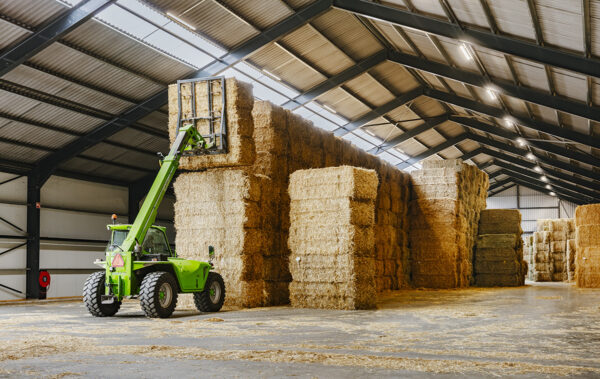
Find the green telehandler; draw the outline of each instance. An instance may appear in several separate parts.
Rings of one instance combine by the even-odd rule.
[[[98,317],[112,316],[117,313],[124,298],[139,298],[142,309],[147,317],[170,317],[176,306],[178,293],[193,293],[195,305],[200,312],[218,312],[225,301],[225,286],[221,275],[213,271],[214,248],[208,247],[209,262],[204,262],[179,258],[167,241],[166,228],[154,225],[158,208],[177,170],[182,155],[223,154],[227,152],[226,123],[225,112],[211,112],[207,115],[197,116],[196,111],[195,86],[204,81],[208,88],[208,111],[213,109],[212,88],[216,80],[221,83],[222,110],[226,109],[225,98],[225,79],[221,76],[177,81],[179,113],[176,138],[167,156],[161,156],[161,166],[133,224],[116,224],[116,215],[112,216],[114,222],[106,227],[112,232],[105,253],[105,259],[93,262],[104,269],[89,276],[84,285],[83,298],[86,307],[91,314]],[[191,86],[190,115],[184,118],[181,113],[182,103],[181,89],[184,84]],[[209,132],[205,136],[199,133],[196,127],[197,120],[204,120],[208,125]]]

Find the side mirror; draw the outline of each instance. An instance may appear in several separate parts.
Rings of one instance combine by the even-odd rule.
[[[208,253],[210,258],[212,259],[214,256],[214,247],[212,246],[208,246]]]

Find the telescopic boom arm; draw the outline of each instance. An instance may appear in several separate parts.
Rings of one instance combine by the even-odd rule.
[[[198,149],[208,149],[211,147],[197,130],[194,124],[189,124],[180,128],[173,144],[168,154],[162,161],[161,167],[154,181],[126,238],[120,246],[123,252],[134,251],[136,244],[142,244],[148,230],[153,224],[156,218],[158,208],[163,199],[166,192],[178,167],[182,153],[187,150]]]

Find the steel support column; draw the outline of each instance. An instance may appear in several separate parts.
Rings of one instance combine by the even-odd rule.
[[[38,299],[40,295],[39,287],[40,239],[40,197],[41,189],[39,185],[39,179],[29,174],[27,182],[27,233],[26,256],[26,297],[30,299]]]

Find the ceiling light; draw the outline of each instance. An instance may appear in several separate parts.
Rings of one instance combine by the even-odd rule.
[[[526,145],[526,141],[522,138],[517,138],[516,142],[521,146],[525,146]]]
[[[542,168],[539,166],[535,166],[534,169],[536,172],[542,172]]]
[[[168,17],[169,16],[180,23],[191,29],[195,31],[196,29],[196,28],[183,20],[172,13],[171,12],[167,12]]]
[[[530,152],[526,154],[526,158],[530,160],[535,160],[535,156]]]
[[[262,71],[275,79],[279,81],[281,81],[281,78],[276,75],[275,75],[269,71],[268,71],[264,69]]]
[[[364,132],[372,136],[375,136],[375,134],[369,130],[365,129],[364,128]]]
[[[557,193],[553,192],[548,193],[552,196],[556,196],[556,194]]]
[[[545,188],[550,190],[551,189],[553,188],[548,184],[545,186]]]
[[[511,127],[515,124],[514,123],[510,117],[506,116],[503,120],[504,120],[506,127]]]
[[[497,95],[495,91],[493,89],[489,88],[485,89],[487,90],[488,95],[491,100],[495,100],[497,99]]]
[[[467,60],[473,60],[473,56],[468,45],[466,43],[462,43],[460,46],[460,50],[461,50]]]
[[[540,178],[543,182],[547,182],[548,180],[548,178],[547,177],[543,175],[543,176],[540,177]]]
[[[324,108],[331,112],[335,114],[337,113],[337,111],[327,105],[323,105]]]

